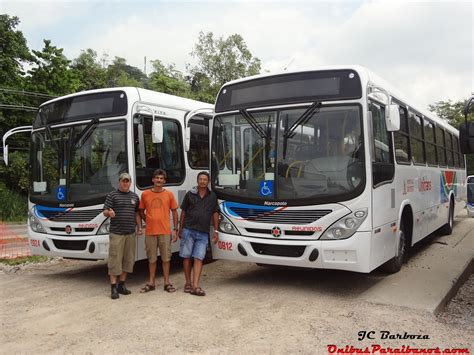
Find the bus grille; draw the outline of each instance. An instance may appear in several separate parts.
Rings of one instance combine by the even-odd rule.
[[[282,232],[286,235],[301,236],[310,236],[314,234],[314,232],[312,231],[294,231],[286,230]],[[246,228],[246,232],[247,231],[251,233],[266,234],[272,235],[272,229],[264,229],[250,228]]]
[[[72,241],[70,240],[55,240],[53,239],[54,246],[58,249],[65,250],[85,250],[87,245],[87,240]]]
[[[229,208],[242,218],[255,222],[262,223],[285,224],[295,224],[293,225],[309,224],[319,219],[332,212],[332,210],[291,210],[293,211],[285,210],[275,210],[269,211],[265,209],[234,207],[235,206]]]
[[[255,243],[251,243],[253,250],[258,254],[262,255],[266,255],[286,257],[301,257],[305,250],[306,246],[299,246],[277,245],[267,244]]]
[[[83,210],[75,211],[76,210],[68,211],[63,211],[45,210],[39,209],[39,212],[43,215],[48,219],[52,221],[59,222],[87,222],[93,219],[103,211],[102,209],[87,210]]]

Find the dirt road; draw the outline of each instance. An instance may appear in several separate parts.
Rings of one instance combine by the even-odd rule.
[[[360,299],[363,293],[384,278],[383,274],[375,272],[369,275],[335,271],[303,270],[262,267],[250,264],[220,261],[205,265],[203,286],[208,293],[205,297],[192,296],[182,292],[184,280],[181,267],[175,263],[171,279],[179,291],[174,294],[165,293],[161,288],[147,294],[138,293],[146,278],[146,264],[139,263],[128,284],[134,294],[114,301],[110,299],[104,262],[88,262],[57,259],[51,262],[18,268],[0,267],[0,279],[1,353],[122,353],[284,353],[327,354],[330,343],[342,348],[349,346],[363,349],[367,346],[420,348],[472,348],[474,324],[471,310],[462,309],[459,321],[445,314],[438,318],[428,313],[405,308],[377,305]],[[392,336],[419,335],[429,339],[382,339],[388,330]],[[360,331],[373,331],[373,339],[357,340]],[[473,301],[473,292],[468,292],[464,303]],[[472,275],[468,285],[473,290],[474,281]]]

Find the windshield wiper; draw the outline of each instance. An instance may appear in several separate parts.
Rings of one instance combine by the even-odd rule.
[[[39,113],[41,122],[45,128],[45,130],[50,139],[52,143],[56,148],[59,151],[60,148],[58,143],[54,140],[51,130],[50,125],[46,124],[44,117],[40,111]]]
[[[321,106],[321,102],[316,101],[298,118],[288,130],[284,133],[284,137],[287,138],[291,138],[294,136],[296,128],[297,128],[302,125],[306,124],[313,115],[318,112]]]
[[[74,141],[72,145],[72,150],[75,150],[78,146],[80,139],[84,140],[84,141],[88,139],[99,122],[99,118],[95,118],[90,122],[87,125],[78,135]]]
[[[322,105],[320,101],[316,101],[306,110],[303,113],[293,124],[290,128],[285,129],[283,136],[283,159],[286,159],[287,143],[288,138],[292,138],[296,134],[296,130],[299,126],[304,125],[309,121],[314,114],[318,113]],[[288,123],[288,117],[286,122]]]
[[[247,121],[251,126],[257,133],[262,139],[267,139],[267,135],[265,131],[260,127],[254,117],[248,112],[244,109],[240,109],[239,111],[240,113]]]

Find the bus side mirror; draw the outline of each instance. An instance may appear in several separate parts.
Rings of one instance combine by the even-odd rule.
[[[156,118],[153,118],[152,127],[152,142],[155,143],[162,143],[163,139],[163,122],[160,120]]]
[[[398,105],[393,104],[389,106],[388,115],[386,113],[386,118],[385,116],[387,129],[390,132],[394,131],[398,131],[400,128],[400,114]]]
[[[461,125],[459,129],[459,137],[460,149],[462,154],[469,154],[474,153],[474,122],[468,122],[461,124]]]
[[[191,131],[189,126],[187,126],[185,130],[185,151],[188,152],[190,148]]]
[[[3,159],[6,166],[8,166],[8,145],[4,145],[3,150]]]

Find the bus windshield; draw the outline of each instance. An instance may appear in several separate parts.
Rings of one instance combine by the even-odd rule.
[[[323,200],[340,201],[359,192],[365,180],[363,136],[361,126],[361,108],[357,105],[340,105],[324,106],[316,103],[309,107],[255,112],[249,115],[246,111],[236,114],[217,116],[214,121],[211,167],[214,187],[219,195],[226,195],[235,199],[255,202],[273,200],[297,201],[302,200]]]
[[[46,127],[36,131],[32,135],[31,155],[32,173],[31,199],[38,203],[74,203],[103,199],[107,193],[117,187],[117,178],[120,172],[127,170],[126,136],[125,120],[101,122],[98,121],[57,128]]]

